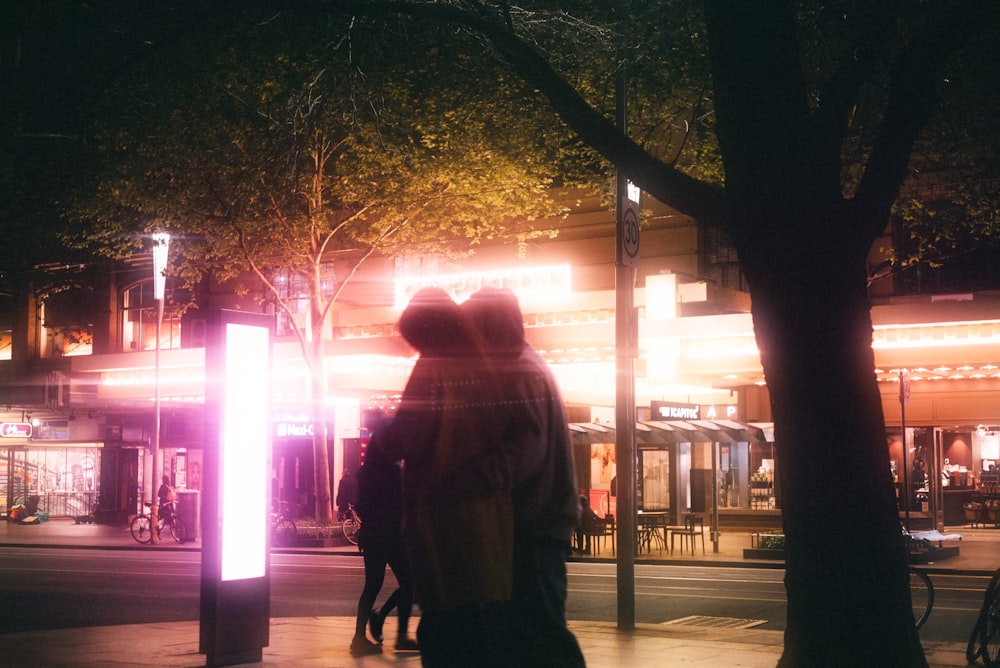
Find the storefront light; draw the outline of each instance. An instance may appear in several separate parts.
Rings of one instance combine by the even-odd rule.
[[[470,272],[431,274],[420,274],[400,277],[395,283],[394,289],[396,306],[402,308],[407,305],[411,296],[423,287],[440,287],[450,294],[454,300],[462,302],[482,287],[497,287],[510,289],[522,300],[530,298],[556,298],[571,293],[571,265],[553,265],[551,266],[521,267]]]

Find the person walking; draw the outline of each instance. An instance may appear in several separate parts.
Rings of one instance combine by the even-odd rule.
[[[484,491],[512,487],[514,519],[514,562],[511,619],[514,635],[511,642],[519,647],[518,666],[579,668],[586,664],[578,642],[566,624],[567,562],[576,528],[580,526],[581,506],[577,489],[572,449],[563,401],[551,369],[525,339],[522,314],[516,295],[508,289],[484,288],[473,294],[462,306],[485,341],[501,373],[505,403],[511,409],[504,426],[501,456],[491,464],[482,460],[465,478]],[[475,479],[476,472],[487,476]]]
[[[394,417],[376,430],[369,447],[380,448],[392,458],[403,460],[403,529],[413,575],[415,597],[422,611],[417,633],[423,666],[430,668],[471,666],[505,668],[515,665],[506,614],[512,593],[513,561],[513,513],[509,490],[468,492],[458,478],[481,458],[495,460],[506,409],[496,392],[500,382],[480,338],[459,306],[441,289],[427,287],[416,294],[399,319],[398,328],[405,341],[420,353]]]
[[[357,482],[355,477],[351,472],[350,468],[345,468],[344,472],[338,485],[336,501],[338,509],[338,519],[342,521],[349,516],[349,510],[351,505],[355,504],[357,493]]]
[[[381,653],[382,631],[385,619],[393,608],[397,608],[398,630],[395,646],[397,651],[414,651],[418,649],[417,642],[408,636],[408,628],[413,602],[412,582],[401,531],[401,473],[399,465],[377,450],[370,447],[366,453],[365,462],[356,475],[357,489],[356,511],[362,520],[358,538],[365,565],[365,584],[358,603],[355,633],[350,646],[353,657]],[[399,586],[380,609],[374,607],[377,596],[383,586],[386,566],[391,568]],[[366,637],[366,624],[370,629],[374,643]]]

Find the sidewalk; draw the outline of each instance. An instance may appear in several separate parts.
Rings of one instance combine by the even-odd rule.
[[[779,631],[710,627],[670,623],[653,625],[639,624],[631,631],[619,631],[614,623],[570,621],[569,626],[578,638],[590,668],[698,666],[705,667],[771,668],[776,665],[782,651],[783,634]],[[7,668],[42,666],[205,666],[205,656],[198,653],[199,622],[194,621],[0,634],[0,663]],[[384,655],[354,659],[347,649],[354,625],[353,617],[272,618],[270,629],[270,645],[263,650],[261,665],[270,667],[315,666],[420,666],[419,654],[392,652],[393,622],[389,620]],[[180,545],[168,539],[156,547],[142,546],[132,540],[127,528],[76,524],[69,520],[54,520],[33,527],[0,522],[0,546],[57,547],[100,549],[166,549],[198,551],[200,543]],[[925,567],[929,572],[970,572],[991,574],[1000,563],[1000,530],[953,527],[948,532],[963,535],[958,556]],[[749,534],[735,530],[722,533],[717,554],[708,540],[705,555],[690,556],[662,554],[654,547],[651,554],[637,558],[636,563],[781,567],[781,563],[742,559],[742,550],[750,546]],[[965,643],[923,643],[931,667],[966,666]],[[288,551],[357,554],[356,547],[294,549]],[[609,545],[594,557],[574,557],[573,561],[613,560]]]

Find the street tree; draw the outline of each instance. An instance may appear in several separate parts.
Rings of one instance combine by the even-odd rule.
[[[687,68],[696,57],[709,74],[703,96],[692,99],[708,113],[721,160],[724,184],[686,159],[692,151],[666,151],[644,135],[631,139],[617,127],[606,96],[611,69],[602,83],[581,80],[594,71],[573,68],[574,37],[596,35],[583,26],[615,26],[606,3],[449,0],[338,1],[316,5],[372,15],[405,15],[419,24],[453,24],[491,43],[499,59],[547,98],[556,114],[586,143],[651,195],[708,225],[721,227],[733,238],[750,289],[755,333],[771,399],[786,544],[787,627],[781,666],[927,666],[909,605],[906,544],[901,530],[887,452],[880,394],[875,381],[866,259],[875,239],[883,233],[908,173],[914,149],[948,92],[943,82],[969,75],[962,62],[995,64],[998,18],[995,2],[750,2],[707,0],[701,3],[614,3],[643,18],[628,24],[635,55],[655,55],[655,60],[629,61],[636,87],[640,76]],[[610,53],[614,44],[587,41],[593,52]],[[704,118],[692,108],[689,121]],[[664,113],[649,104],[645,113]]]
[[[553,161],[539,159],[537,142],[518,140],[515,129],[494,126],[468,109],[502,107],[505,115],[532,115],[515,94],[496,96],[495,82],[484,97],[475,82],[497,80],[470,74],[482,65],[469,65],[457,88],[436,68],[410,66],[422,58],[396,60],[402,43],[421,53],[436,46],[434,34],[419,43],[404,39],[390,26],[357,20],[319,21],[291,14],[263,15],[247,10],[214,16],[168,47],[139,62],[110,89],[100,115],[97,143],[101,152],[92,176],[66,205],[77,222],[66,240],[121,258],[143,248],[151,231],[172,232],[169,274],[190,289],[208,280],[234,282],[245,295],[260,289],[260,300],[273,306],[280,322],[298,337],[309,372],[314,429],[315,516],[322,525],[332,521],[330,461],[328,455],[327,374],[323,364],[323,343],[332,311],[362,262],[432,250],[441,255],[468,253],[482,239],[502,236],[518,243],[550,231],[535,228],[539,220],[559,215],[562,209],[549,198]]]

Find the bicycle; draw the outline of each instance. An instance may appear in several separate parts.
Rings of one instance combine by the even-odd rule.
[[[343,522],[342,528],[344,537],[352,544],[358,545],[358,532],[361,526],[361,519],[357,514],[354,508],[353,504],[349,504],[348,509],[347,516]]]
[[[934,602],[934,588],[928,575],[922,571],[909,566],[909,576],[912,607],[916,628],[920,629],[929,616]],[[931,545],[927,539],[914,537],[902,524],[901,529],[907,549],[907,554],[911,557],[927,552]]]
[[[981,657],[988,668],[1000,668],[1000,569],[996,569],[985,591],[983,603],[968,642],[966,652],[967,661],[971,663]]]
[[[162,536],[163,530],[168,527],[171,535],[177,543],[185,543],[189,538],[188,530],[185,522],[177,514],[174,510],[174,501],[162,505],[158,515],[157,528],[157,537]],[[143,503],[144,511],[133,519],[130,525],[130,531],[133,538],[140,544],[147,544],[152,541],[151,518],[151,503]]]
[[[923,571],[910,567],[909,572],[911,599],[916,628],[920,629],[930,615],[934,601],[934,588],[928,575]]]
[[[280,547],[291,547],[295,542],[297,534],[297,527],[289,511],[290,503],[283,501],[279,505],[279,511],[272,514],[272,545]]]

